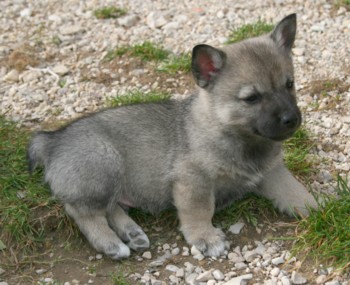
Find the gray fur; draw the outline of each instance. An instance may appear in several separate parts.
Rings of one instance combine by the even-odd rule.
[[[192,70],[198,86],[191,96],[184,100],[126,106],[102,111],[78,120],[59,130],[52,132],[40,132],[33,137],[28,149],[30,168],[34,169],[37,164],[43,164],[45,168],[45,179],[50,185],[53,195],[64,204],[68,214],[72,216],[93,247],[115,259],[129,257],[130,249],[141,250],[149,247],[149,240],[140,227],[122,209],[131,206],[155,213],[171,207],[177,207],[182,231],[188,243],[194,245],[207,255],[217,256],[230,247],[222,231],[213,227],[211,221],[215,210],[225,207],[234,200],[241,198],[248,192],[254,192],[272,199],[280,210],[291,214],[295,211],[302,214],[307,214],[305,203],[315,207],[314,199],[283,165],[281,150],[281,141],[291,136],[301,123],[301,115],[296,103],[292,62],[290,51],[294,41],[296,26],[296,18],[294,14],[282,20],[271,34],[227,46],[221,50],[205,45],[196,46],[193,51]]]

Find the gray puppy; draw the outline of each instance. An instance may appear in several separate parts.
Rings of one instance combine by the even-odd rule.
[[[282,20],[270,34],[247,40],[219,49],[206,45],[195,46],[192,55],[192,72],[199,88],[185,100],[127,106],[105,110],[77,120],[65,127],[53,132],[38,132],[31,141],[28,150],[29,164],[32,171],[38,163],[45,166],[45,179],[49,184],[55,197],[63,203],[67,212],[76,222],[93,247],[114,259],[120,259],[130,256],[130,249],[141,250],[149,247],[149,240],[144,232],[124,211],[124,207],[135,207],[154,213],[170,207],[176,207],[185,239],[189,244],[194,245],[206,255],[219,256],[230,247],[223,232],[213,226],[211,221],[215,210],[225,207],[234,200],[241,198],[248,192],[254,192],[273,200],[277,209],[290,214],[295,212],[307,214],[305,203],[315,207],[315,200],[284,166],[281,151],[281,141],[291,136],[301,124],[301,115],[296,102],[291,52],[296,32],[296,14],[291,14]]]

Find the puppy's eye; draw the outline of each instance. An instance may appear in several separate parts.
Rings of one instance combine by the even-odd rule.
[[[261,101],[261,95],[256,93],[255,93],[253,94],[252,94],[249,96],[243,99],[242,100],[247,103],[250,104],[255,104]]]
[[[286,84],[286,88],[288,89],[292,89],[294,86],[294,81],[292,80],[287,80]]]

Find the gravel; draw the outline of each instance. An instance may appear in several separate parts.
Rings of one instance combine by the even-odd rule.
[[[54,1],[28,0],[1,0],[0,5],[0,64],[0,77],[0,114],[31,128],[37,128],[40,124],[53,120],[65,120],[74,118],[85,112],[95,111],[104,106],[107,98],[137,88],[146,91],[162,85],[161,81],[146,83],[138,81],[141,75],[147,74],[147,70],[138,68],[127,73],[122,62],[116,73],[101,69],[100,63],[109,50],[117,46],[130,45],[148,40],[159,43],[174,53],[189,52],[194,45],[200,43],[222,46],[227,39],[230,29],[260,19],[275,23],[289,13],[298,12],[298,32],[294,50],[295,70],[299,101],[307,126],[317,139],[312,155],[321,158],[318,165],[319,171],[311,185],[314,190],[332,193],[336,182],[334,172],[350,179],[350,112],[350,40],[350,13],[343,7],[337,9],[326,0],[315,1],[293,0],[248,1],[244,0],[228,1],[182,0],[173,2],[170,7],[167,0],[135,0],[131,1],[121,0]],[[264,243],[260,241],[252,248],[233,248],[222,258],[222,262],[230,264],[232,269],[223,272],[216,268],[204,269],[213,259],[204,257],[194,248],[171,246],[165,243],[158,254],[144,253],[140,260],[149,260],[150,267],[162,266],[174,255],[190,260],[182,264],[168,264],[166,268],[171,273],[165,283],[149,272],[134,274],[134,278],[144,284],[195,284],[220,285],[244,284],[253,278],[255,284],[304,284],[310,280],[297,271],[289,272],[284,271],[288,253],[281,242]],[[341,91],[331,91],[329,97],[311,93],[314,81],[337,79],[346,87]],[[121,18],[104,20],[96,19],[92,13],[95,9],[112,4],[124,8],[129,12]],[[16,52],[34,51],[34,58],[27,59],[33,65],[19,71],[8,65],[8,60]],[[104,71],[114,80],[110,85],[84,79],[87,70],[91,77]],[[327,280],[329,285],[347,284],[345,280],[329,280],[329,273],[313,274],[313,281],[320,284]],[[232,225],[230,231],[239,236],[244,224]],[[51,283],[50,277],[43,277],[42,283]],[[96,259],[102,259],[102,255],[97,254]],[[39,269],[38,275],[45,274]]]

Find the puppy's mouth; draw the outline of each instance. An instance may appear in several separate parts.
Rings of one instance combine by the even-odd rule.
[[[281,141],[283,141],[289,138],[294,134],[295,130],[291,131],[287,133],[275,135],[270,135],[262,134],[258,129],[254,128],[253,127],[253,131],[254,135],[267,139],[280,142]]]

